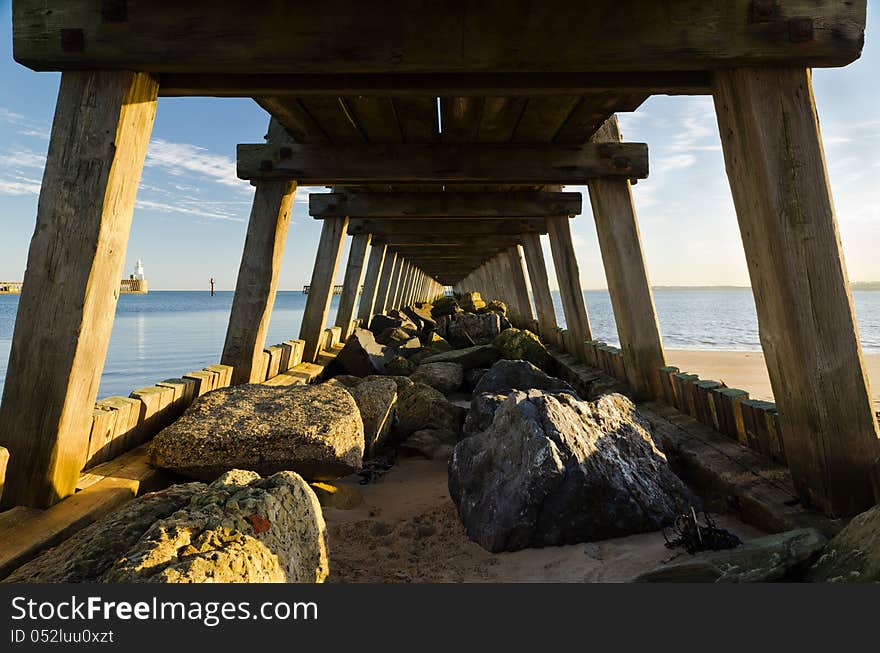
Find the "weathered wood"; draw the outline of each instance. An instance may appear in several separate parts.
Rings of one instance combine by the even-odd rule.
[[[515,191],[511,192],[456,192],[422,193],[407,192],[393,193],[313,193],[309,199],[309,214],[318,218],[326,217],[375,218],[387,219],[396,218],[445,217],[506,218],[578,215],[583,207],[581,193]]]
[[[571,236],[568,220],[563,218],[548,218],[547,222],[550,245],[566,322],[566,329],[571,333],[575,343],[575,351],[570,352],[584,361],[586,357],[584,342],[591,339],[591,333],[587,315],[584,294],[581,286],[578,265]]]
[[[259,378],[263,348],[272,313],[296,188],[296,183],[288,181],[259,181],[256,187],[225,340],[221,361],[234,368],[232,384],[252,383],[264,380]]]
[[[547,233],[546,218],[514,219],[485,219],[477,220],[453,219],[414,219],[410,220],[350,219],[348,232],[350,236],[360,233],[368,233],[391,236],[406,235],[416,235],[429,240],[433,237],[441,238],[452,235],[460,238],[470,236],[511,236],[526,233]]]
[[[778,69],[743,69],[718,72],[714,77],[714,97],[724,155],[755,298],[761,342],[779,414],[786,457],[801,498],[830,515],[851,516],[874,504],[868,473],[880,450],[877,421],[873,410],[831,196],[809,71],[784,67]]]
[[[641,242],[637,218],[629,180],[594,179],[589,182],[588,187],[606,278],[624,358],[628,383],[639,399],[662,398],[662,393],[658,369],[666,365],[660,332]],[[611,117],[591,139],[595,143],[620,142],[621,136],[616,117]]]
[[[392,293],[392,298],[390,308],[400,308],[404,287],[412,266],[412,262],[398,253],[398,260],[403,262],[399,267]]]
[[[463,247],[480,248],[496,246],[510,246],[518,244],[522,239],[517,235],[459,235],[455,234],[445,235],[437,235],[430,233],[423,234],[411,234],[377,235],[372,240],[373,244],[385,244],[397,247],[429,248],[433,246]]]
[[[384,267],[386,257],[387,245],[371,242],[363,291],[358,308],[357,317],[367,326],[373,315],[379,292],[380,281]]]
[[[303,185],[422,184],[582,184],[586,180],[599,177],[644,178],[648,176],[648,148],[642,143],[565,145],[473,144],[378,144],[325,145],[321,144],[283,145],[264,143],[260,144],[238,144],[237,149],[237,175],[243,179],[292,179]]]
[[[374,313],[384,313],[388,305],[388,300],[396,269],[400,263],[396,253],[392,252],[387,252],[385,258],[374,308]]]
[[[525,276],[522,257],[519,246],[516,245],[507,249],[504,253],[507,259],[510,272],[509,283],[511,287],[511,296],[515,298],[515,303],[518,313],[517,318],[522,328],[528,328],[534,319],[528,288],[528,283]]]
[[[541,336],[548,340],[555,333],[558,327],[548,279],[546,266],[540,239],[537,234],[522,235],[522,243],[526,261],[532,293],[534,299]]]
[[[352,320],[354,316],[354,311],[360,292],[367,256],[367,250],[370,244],[371,237],[369,234],[353,236],[350,245],[349,256],[343,281],[343,291],[339,300],[335,325],[342,328],[342,340],[347,339],[350,334]]]
[[[334,218],[323,221],[321,234],[315,257],[314,265],[300,332],[300,339],[304,340],[303,362],[313,363],[317,358],[332,297],[332,290],[340,258],[347,225],[347,218]]]
[[[147,75],[126,72],[82,73],[62,76],[33,237],[19,305],[0,413],[0,443],[8,447],[12,463],[8,468],[2,506],[45,507],[72,493],[88,446],[91,417],[111,331],[136,193],[155,114],[157,82]]]
[[[99,12],[92,0],[17,0],[13,5],[13,40],[15,60],[36,70],[62,70],[78,68],[204,73],[346,73],[557,72],[701,70],[734,65],[796,64],[816,67],[851,63],[862,51],[866,1],[838,2],[795,0],[756,4],[748,0],[706,0],[698,3],[676,0],[595,2],[545,0],[538,5],[522,0],[504,3],[432,2],[415,6],[405,0],[363,4],[355,17],[347,0],[309,0],[292,3],[255,3],[245,6],[205,0],[110,3],[106,12]]]

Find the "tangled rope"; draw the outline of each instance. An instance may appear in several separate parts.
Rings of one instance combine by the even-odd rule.
[[[690,554],[709,550],[714,551],[734,548],[742,544],[740,538],[732,532],[717,526],[708,513],[704,512],[704,524],[699,523],[695,510],[692,506],[689,512],[678,515],[673,523],[672,530],[674,536],[671,540],[667,535],[666,529],[662,529],[667,549],[682,548]]]

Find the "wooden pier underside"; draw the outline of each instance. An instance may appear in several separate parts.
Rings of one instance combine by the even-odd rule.
[[[774,385],[792,475],[801,499],[832,515],[851,515],[874,503],[869,477],[880,452],[827,177],[808,69],[846,65],[859,57],[864,39],[866,2],[787,0],[622,0],[471,3],[466,0],[353,4],[342,0],[249,4],[190,1],[14,0],[14,57],[33,69],[64,72],[47,169],[65,171],[94,156],[83,144],[100,144],[109,175],[93,174],[86,192],[71,196],[68,184],[42,187],[40,225],[64,215],[80,253],[66,262],[48,255],[65,244],[69,234],[38,229],[24,284],[20,310],[0,415],[0,441],[12,454],[2,504],[45,507],[73,491],[101,370],[113,317],[115,265],[97,266],[81,252],[98,252],[104,242],[125,244],[156,95],[250,96],[271,115],[267,142],[239,145],[238,173],[257,187],[223,360],[241,383],[251,378],[262,356],[283,251],[293,185],[327,184],[333,193],[310,201],[313,216],[324,220],[302,330],[307,364],[323,349],[331,295],[346,237],[358,240],[345,264],[348,284],[365,282],[363,292],[344,292],[335,327],[341,336],[377,312],[435,298],[448,287],[506,300],[517,325],[535,329],[586,363],[591,335],[569,221],[583,208],[561,185],[588,185],[629,382],[643,399],[657,398],[663,351],[629,183],[649,173],[647,145],[622,141],[614,114],[637,110],[651,94],[712,94],[756,298],[762,340]],[[547,234],[567,327],[557,330],[539,235]],[[33,340],[54,342],[53,355],[29,348]],[[64,307],[45,320],[39,305]],[[124,118],[144,113],[137,130]],[[73,278],[69,284],[52,286],[51,278]]]

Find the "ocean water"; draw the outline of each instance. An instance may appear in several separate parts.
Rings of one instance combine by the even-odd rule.
[[[206,292],[153,291],[146,295],[122,295],[118,304],[108,355],[98,396],[127,395],[131,390],[219,362],[232,299],[232,292],[218,292],[214,298]],[[664,346],[670,349],[760,350],[754,304],[750,289],[657,289],[654,295]],[[298,337],[306,296],[298,291],[281,291],[277,296],[267,340],[271,344]],[[857,291],[853,295],[865,353],[880,353],[880,291]],[[608,291],[586,291],[585,295],[593,337],[618,345]],[[18,300],[18,296],[0,295],[0,389],[4,383]],[[554,293],[557,318],[564,327],[564,319],[558,293]],[[335,314],[338,298],[334,298],[330,316]]]

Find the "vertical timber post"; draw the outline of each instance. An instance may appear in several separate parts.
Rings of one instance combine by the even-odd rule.
[[[395,273],[400,260],[396,252],[389,252],[386,250],[385,260],[383,266],[377,297],[374,309],[374,314],[383,313],[388,309],[389,299]]]
[[[73,493],[87,453],[92,414],[112,328],[134,205],[155,115],[158,86],[156,79],[143,73],[117,72],[63,72],[38,204],[36,226],[28,254],[27,266],[18,308],[0,414],[0,441],[11,453],[1,505],[44,508]]]
[[[519,245],[514,245],[505,253],[508,260],[511,273],[511,277],[510,281],[512,289],[512,295],[516,298],[516,302],[520,314],[519,318],[521,322],[520,328],[526,329],[530,328],[534,319],[528,289],[528,284],[525,275],[522,257],[520,253]]]
[[[221,359],[221,364],[233,366],[232,385],[262,381],[260,374],[264,346],[273,308],[296,188],[296,182],[285,180],[259,180],[256,185],[251,212]],[[290,139],[284,129],[272,118],[269,127],[269,142],[282,142]]]
[[[604,267],[622,351],[627,381],[639,399],[658,398],[663,395],[658,369],[666,365],[660,333],[642,247],[636,213],[629,181],[625,179],[599,178],[587,183]],[[622,141],[616,116],[611,116],[591,140],[597,143]]]
[[[377,298],[386,255],[387,245],[371,244],[370,251],[364,283],[364,288],[358,308],[357,316],[364,326],[368,325],[372,317]]]
[[[591,334],[582,287],[580,282],[578,265],[572,241],[568,217],[547,217],[547,225],[550,245],[566,322],[566,328],[575,344],[576,352],[570,352],[582,361],[586,361],[585,348],[585,341],[591,339]]]
[[[367,256],[367,252],[372,236],[368,233],[353,235],[343,282],[343,287],[338,306],[335,324],[342,329],[343,340],[346,340],[351,333],[351,325],[354,315],[354,310],[360,291]]]
[[[333,287],[347,227],[348,218],[324,218],[305,309],[299,338],[305,341],[303,356],[304,362],[314,362],[319,354],[322,337],[333,294]]]
[[[523,247],[529,275],[529,279],[536,309],[541,336],[548,342],[554,342],[556,330],[558,328],[545,262],[539,234],[523,234]]]
[[[786,458],[800,497],[830,515],[851,516],[874,505],[869,473],[878,455],[878,428],[872,405],[831,195],[809,70],[793,68],[745,68],[716,71],[713,75],[713,94],[726,166],[755,297],[760,336],[779,416]]]

